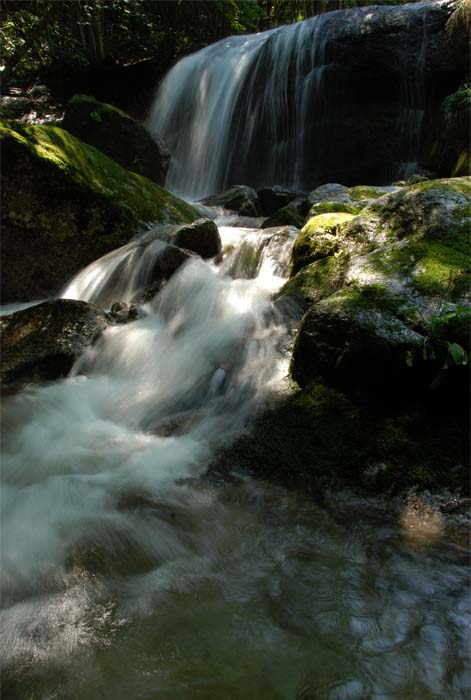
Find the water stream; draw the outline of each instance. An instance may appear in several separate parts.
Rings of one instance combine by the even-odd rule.
[[[3,414],[2,511],[2,607],[0,625],[3,697],[7,699],[212,700],[465,700],[468,684],[469,591],[465,549],[432,532],[419,542],[393,513],[351,499],[328,510],[301,493],[235,473],[221,484],[203,476],[216,450],[248,427],[258,409],[284,390],[287,369],[287,328],[270,300],[285,278],[293,236],[272,236],[262,231],[220,226],[225,254],[220,266],[195,259],[186,263],[145,309],[145,318],[107,329],[102,340],[84,355],[68,378],[6,398]],[[162,242],[142,238],[97,261],[74,279],[64,294],[94,301],[131,297],[148,283],[145,274]],[[118,266],[131,273],[125,286],[115,273]]]
[[[387,183],[414,173],[418,164],[427,94],[426,62],[431,43],[428,31],[429,13],[444,0],[393,7],[359,8],[322,14],[304,21],[252,35],[228,37],[180,60],[169,72],[159,87],[147,120],[148,129],[167,143],[173,155],[165,185],[184,197],[195,199],[220,192],[237,183],[257,188],[278,185],[297,191],[308,191],[325,182],[326,173],[345,172],[342,165],[343,151],[348,150],[348,157],[360,160],[371,153],[372,143],[385,140],[391,143],[391,152],[384,152],[389,163],[377,163],[370,172],[376,184]],[[363,80],[380,93],[384,112],[377,117],[388,121],[384,132],[380,132],[359,107],[369,99],[363,84],[354,83],[361,95],[349,94],[350,84],[356,79],[355,70],[338,55],[346,41],[357,47],[357,52],[368,52],[372,41],[377,52],[383,34],[383,54],[389,58],[388,70],[379,79],[375,71],[386,69],[374,58]],[[356,150],[352,151],[344,130],[350,130],[353,141],[357,140]],[[378,81],[387,84],[389,102],[385,101]],[[355,133],[357,120],[364,122],[365,133]],[[333,146],[337,139],[342,144],[338,153]]]

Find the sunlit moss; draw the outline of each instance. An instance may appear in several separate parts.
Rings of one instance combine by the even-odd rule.
[[[291,274],[294,275],[304,267],[318,260],[332,255],[338,248],[339,242],[337,238],[354,217],[351,213],[337,213],[321,214],[310,219],[301,231],[293,247],[291,269]]]

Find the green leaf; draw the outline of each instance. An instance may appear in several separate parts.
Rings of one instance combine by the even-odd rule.
[[[468,354],[462,346],[457,343],[452,342],[447,344],[448,352],[454,364],[459,365],[466,365],[468,361]]]

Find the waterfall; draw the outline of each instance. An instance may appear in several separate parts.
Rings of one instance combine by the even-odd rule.
[[[245,184],[255,187],[278,185],[299,191],[309,190],[327,180],[355,184],[368,178],[377,184],[386,183],[412,170],[419,151],[426,85],[424,68],[428,46],[426,29],[430,14],[440,9],[443,0],[433,3],[416,3],[402,7],[364,8],[331,12],[291,25],[253,35],[229,37],[182,59],[171,70],[161,84],[147,120],[148,130],[164,139],[173,155],[165,185],[185,197],[195,199],[222,191],[233,184]],[[375,105],[371,93],[378,92]],[[384,96],[385,84],[389,90],[386,100]]]

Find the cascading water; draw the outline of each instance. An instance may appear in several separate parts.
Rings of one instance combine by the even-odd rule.
[[[377,184],[389,182],[405,173],[410,174],[417,164],[425,102],[426,80],[424,64],[428,47],[426,30],[429,16],[444,0],[433,3],[422,2],[399,8],[375,8],[374,16],[368,8],[327,13],[299,23],[254,35],[230,37],[185,58],[176,64],[161,84],[147,121],[150,131],[164,139],[173,155],[165,186],[193,200],[219,192],[234,184],[246,184],[255,187],[279,185],[296,190],[309,190],[327,180],[355,184],[366,177]],[[378,58],[382,49],[383,75],[379,72],[377,106],[385,124],[384,131],[378,130],[378,118],[367,119],[372,109],[363,82],[368,80],[371,93],[371,76],[378,73]],[[347,41],[365,53],[369,75],[362,77],[366,66],[352,69],[344,54]],[[388,46],[383,38],[390,31],[394,38]],[[383,83],[387,83],[389,102],[385,102]],[[370,171],[366,169],[365,156],[372,160]],[[381,151],[383,140],[391,144]],[[355,162],[345,165],[347,158]]]
[[[349,503],[354,512],[334,519],[327,510],[298,494],[236,474],[221,484],[200,478],[216,448],[227,443],[251,422],[258,407],[279,391],[286,368],[284,327],[270,299],[285,277],[294,234],[220,227],[225,255],[220,267],[191,258],[145,308],[145,317],[130,324],[110,327],[101,340],[79,360],[70,378],[6,398],[3,416],[2,509],[2,606],[0,632],[3,695],[9,698],[96,700],[226,698],[257,700],[316,698],[325,700],[462,698],[467,684],[466,623],[468,612],[468,578],[461,548],[434,548],[434,531],[423,542],[408,541],[392,519],[360,520],[365,504]],[[72,281],[65,293],[108,304],[120,296],[130,298],[147,284],[162,242],[144,237],[92,264]]]

